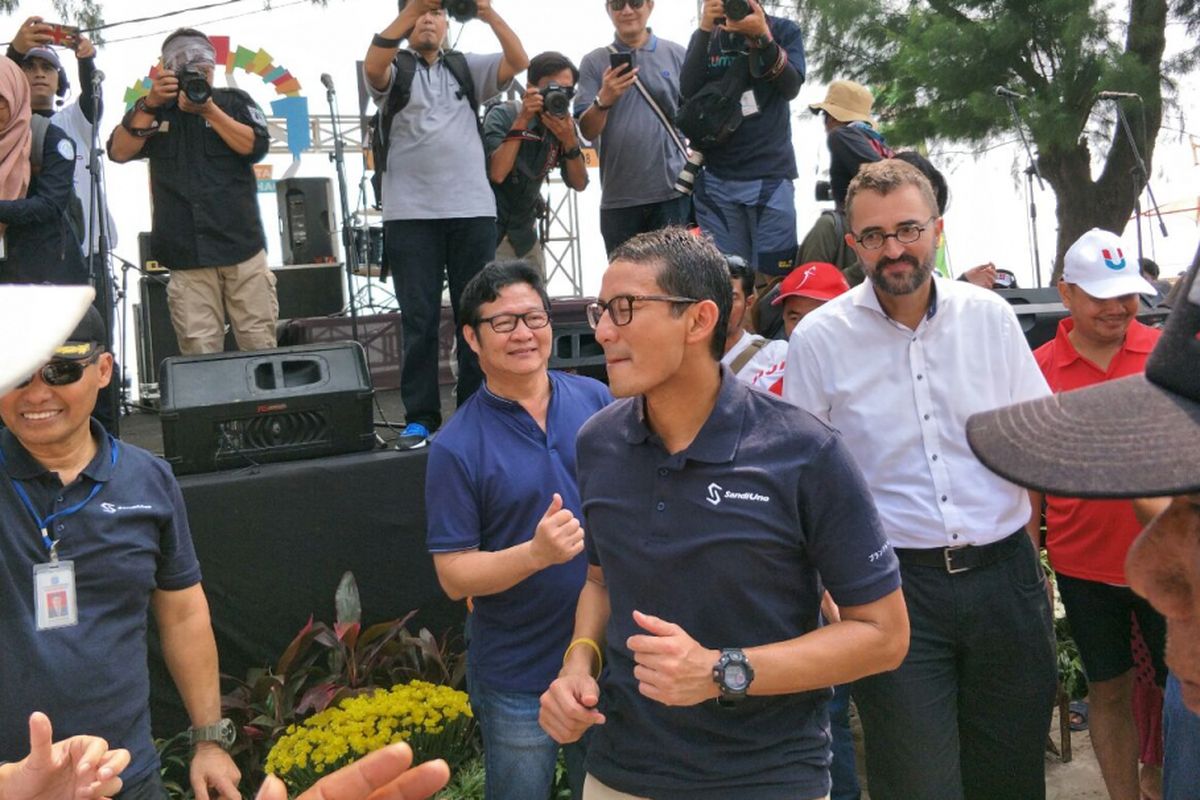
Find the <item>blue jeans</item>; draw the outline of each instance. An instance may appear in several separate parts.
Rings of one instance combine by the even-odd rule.
[[[832,760],[830,770],[832,783],[831,800],[860,800],[861,792],[857,774],[855,748],[849,720],[849,710],[851,695],[851,685],[846,684],[834,687],[834,693],[828,707],[830,722]]]
[[[696,179],[693,201],[697,223],[704,233],[710,235],[722,253],[740,256],[762,273],[772,276],[784,276],[794,266],[797,249],[797,232],[793,182],[783,178],[752,180],[723,180],[703,169]]]
[[[485,800],[547,800],[552,789],[559,747],[538,724],[540,694],[499,691],[485,687],[468,664],[468,687],[471,705],[482,734],[486,779]],[[581,798],[584,772],[585,739],[563,748],[573,799]]]
[[[1193,713],[1184,706],[1178,678],[1171,673],[1166,684],[1163,715],[1164,741],[1163,789],[1163,800],[1197,800],[1200,796],[1200,715]]]

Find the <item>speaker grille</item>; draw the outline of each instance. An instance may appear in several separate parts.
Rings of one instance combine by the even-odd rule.
[[[327,409],[315,409],[261,414],[250,417],[221,421],[216,426],[216,458],[227,458],[284,448],[328,443],[331,439]]]

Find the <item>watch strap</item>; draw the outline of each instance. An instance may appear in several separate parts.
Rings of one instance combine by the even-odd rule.
[[[224,718],[213,724],[200,727],[192,727],[188,728],[189,744],[193,746],[203,742],[214,742],[218,744],[224,749],[228,750],[234,743],[236,739],[236,729],[231,719]]]

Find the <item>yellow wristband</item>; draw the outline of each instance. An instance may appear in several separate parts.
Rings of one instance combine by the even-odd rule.
[[[595,653],[597,660],[597,668],[593,677],[598,678],[602,670],[603,661],[602,652],[596,641],[590,638],[585,637],[581,637],[572,641],[566,650],[563,657],[564,667],[570,654],[577,645],[584,644],[591,648]]]

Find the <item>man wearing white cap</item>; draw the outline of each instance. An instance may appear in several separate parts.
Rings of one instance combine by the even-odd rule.
[[[1138,735],[1133,714],[1134,669],[1131,616],[1135,618],[1151,655],[1157,683],[1165,683],[1165,620],[1147,602],[1133,593],[1124,576],[1125,557],[1141,529],[1130,500],[1091,500],[1049,495],[1045,496],[1046,546],[1071,629],[1087,674],[1091,737],[1110,798],[1136,800],[1140,795],[1138,772]],[[1067,391],[1141,373],[1161,333],[1135,320],[1140,294],[1155,296],[1155,289],[1140,274],[1137,260],[1128,257],[1117,234],[1094,228],[1077,240],[1065,254],[1063,274],[1057,287],[1070,316],[1060,322],[1056,337],[1036,350],[1035,357],[1053,392]]]

